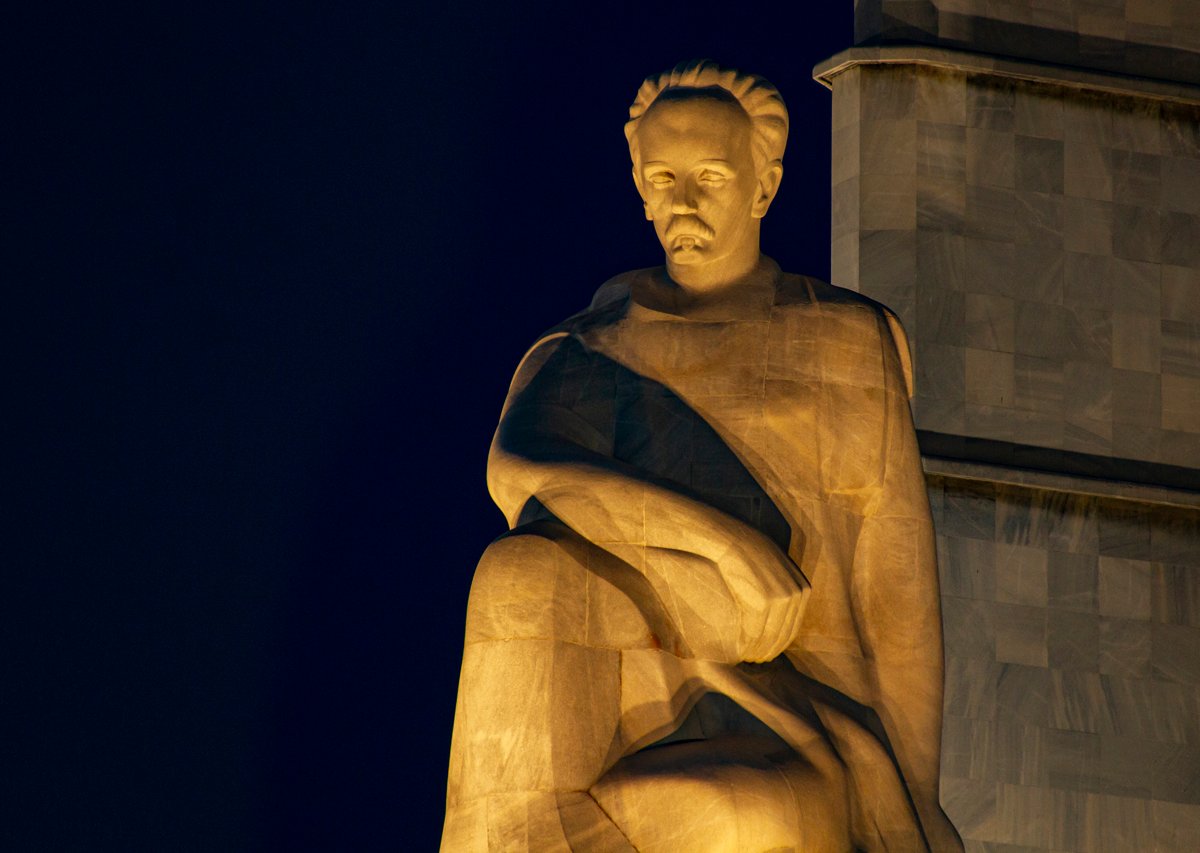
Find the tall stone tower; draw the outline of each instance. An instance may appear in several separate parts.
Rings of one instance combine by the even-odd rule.
[[[913,407],[938,534],[946,656],[942,801],[973,851],[1200,851],[1200,1],[1187,0],[855,0],[856,46],[818,65],[814,76],[833,91],[832,280],[885,302],[901,316],[911,339],[917,377]]]

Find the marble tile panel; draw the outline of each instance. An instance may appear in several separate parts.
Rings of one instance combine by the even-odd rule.
[[[1194,378],[1200,377],[1200,315],[1192,322],[1161,320],[1162,339],[1161,350],[1161,361],[1163,373]]]
[[[1165,759],[1160,761],[1154,779],[1152,794],[1155,799],[1164,801],[1195,804],[1200,804],[1200,747],[1188,745],[1174,745]]]
[[[962,399],[938,399],[922,397],[918,386],[917,396],[912,403],[915,421],[921,428],[952,435],[964,435],[966,428],[965,405]]]
[[[1066,329],[1067,343],[1072,359],[1080,361],[1088,361],[1110,366],[1112,360],[1112,328],[1110,311],[1106,309],[1086,308],[1075,305],[1067,307]]]
[[[1198,455],[1196,433],[1172,430],[1159,430],[1160,443],[1158,460],[1164,464],[1185,467],[1196,467]]]
[[[1173,563],[1194,568],[1200,566],[1200,510],[1160,506],[1151,509],[1151,553],[1154,560],[1165,563]]]
[[[1200,806],[1191,804],[1167,802],[1156,800],[1151,803],[1155,847],[1156,851],[1191,851],[1200,850]]]
[[[919,228],[939,230],[953,234],[962,234],[965,227],[966,205],[966,185],[961,182],[946,179],[922,178],[916,188],[916,221]]]
[[[966,342],[965,329],[966,321],[965,312],[966,294],[960,291],[952,291],[926,285],[918,290],[916,303],[917,317],[915,333],[928,340],[952,346],[963,346]]]
[[[1109,365],[1090,362],[1069,360],[1064,365],[1064,388],[1067,411],[1077,417],[1099,421],[1111,422],[1113,414],[1112,409],[1112,369]]]
[[[859,227],[863,230],[911,229],[916,227],[917,195],[915,177],[900,175],[864,175],[860,176]]]
[[[1200,684],[1200,628],[1177,625],[1157,623],[1152,624],[1152,671],[1155,678],[1191,685]]]
[[[1161,335],[1160,322],[1156,316],[1128,311],[1114,311],[1112,315],[1113,355],[1113,366],[1117,368],[1155,373],[1161,371]]]
[[[919,229],[916,234],[917,272],[920,280],[943,289],[963,289],[963,283],[966,273],[966,254],[965,239],[960,235],[933,230]]]
[[[998,786],[997,797],[996,828],[999,837],[1007,842],[1045,849],[1049,843],[1050,801],[1043,789],[1002,783]]]
[[[920,120],[961,125],[966,124],[966,93],[967,85],[965,76],[955,73],[922,72],[916,76],[915,89],[916,115]]]
[[[862,69],[860,84],[860,115],[867,116],[877,119],[904,119],[912,116],[914,109],[916,88],[914,78],[902,70],[876,66],[870,66]]]
[[[937,538],[937,547],[941,595],[987,601],[995,600],[997,583],[995,558],[996,546],[989,540],[947,536],[939,534]]]
[[[1110,304],[1112,296],[1111,271],[1112,260],[1108,255],[1084,254],[1067,251],[1064,255],[1064,290],[1063,301],[1066,305],[1091,309],[1101,306],[1105,308]]]
[[[970,185],[1009,188],[1014,187],[1015,164],[1014,137],[1012,133],[972,127],[967,127],[965,138],[965,172],[966,180]]]
[[[831,187],[844,181],[855,177],[862,171],[861,154],[861,124],[856,122],[847,126],[833,130],[831,134]]]
[[[1155,732],[1155,739],[1166,742],[1183,744],[1200,745],[1200,692],[1195,685],[1159,680],[1148,682]]]
[[[1016,354],[1065,361],[1071,354],[1066,335],[1069,313],[1063,306],[1019,300],[1016,307],[1015,350]]]
[[[961,181],[966,180],[966,129],[963,125],[922,121],[916,123],[916,172],[918,176]]]
[[[1082,791],[1097,790],[1101,763],[1101,735],[1067,730],[1051,730],[1045,732],[1045,757],[1048,783],[1052,788]]]
[[[1014,345],[1015,317],[1015,301],[1007,297],[973,293],[965,293],[963,344],[974,348],[1013,353]]]
[[[1068,406],[1064,428],[1063,450],[1097,456],[1110,456],[1112,452],[1112,421],[1095,419],[1073,412]]]
[[[1031,666],[1046,667],[1048,659],[1047,609],[1040,607],[1009,604],[994,604],[995,659],[1001,663],[1013,663]],[[1056,627],[1052,625],[1048,628],[1052,633]]]
[[[968,185],[966,187],[966,210],[964,234],[985,240],[1012,241],[1017,233],[1016,215],[1017,211],[1015,191],[1007,188]]]
[[[946,714],[980,720],[995,719],[997,687],[1001,665],[988,658],[955,657],[948,648],[945,663],[945,686],[943,696],[943,707]]]
[[[864,230],[859,230],[859,286],[871,294],[889,289],[888,297],[905,296],[910,302],[915,298],[916,264],[916,249],[915,232],[909,229],[891,230]],[[890,308],[898,310],[888,299],[881,296]]]
[[[1047,726],[1054,719],[1051,713],[1051,672],[1045,668],[1011,663],[998,663],[995,698],[997,719],[1037,726]]]
[[[837,236],[831,236],[830,254],[831,274],[831,281],[844,287],[854,290],[859,290],[858,280],[859,276],[859,236],[857,230],[850,230]]]
[[[1122,797],[1100,794],[1088,794],[1086,810],[1085,846],[1079,849],[1091,851],[1145,851],[1150,849],[1154,842],[1152,814],[1149,800],[1133,797]]]
[[[996,495],[995,488],[991,483],[960,483],[951,491],[946,491],[944,507],[944,528],[941,532],[948,536],[993,541],[996,533]]]
[[[1098,613],[1098,557],[1092,554],[1069,553],[1051,550],[1048,554],[1048,603],[1051,607],[1085,613]]]
[[[943,714],[941,738],[940,769],[942,777],[953,777],[957,779],[977,778],[981,779],[985,777],[972,775],[972,770],[982,770],[979,766],[973,767],[972,762],[974,754],[973,741],[975,728],[982,725],[972,719]]]
[[[1161,309],[1161,273],[1159,264],[1119,258],[1113,258],[1109,266],[1109,272],[1112,282],[1112,296],[1111,305],[1117,310],[1158,315]]]
[[[1145,372],[1114,369],[1112,373],[1113,409],[1113,418],[1115,422],[1133,424],[1145,427],[1159,427],[1161,419],[1161,382],[1159,374]]]
[[[991,130],[1012,132],[1015,128],[1015,87],[1004,82],[983,81],[969,78],[966,93],[966,121],[968,127],[986,128]]]
[[[1052,609],[1042,613],[1046,626],[1045,644],[1046,658],[1050,667],[1058,669],[1099,672],[1099,617],[1094,614]]]
[[[1151,511],[1146,505],[1127,502],[1107,501],[1101,504],[1096,517],[1098,532],[1099,552],[1101,556],[1125,557],[1136,560],[1153,560],[1151,545]]]
[[[1045,549],[998,543],[993,546],[995,557],[995,597],[998,602],[1044,607],[1047,603],[1048,589],[1047,554]]]
[[[1101,777],[1100,791],[1107,794],[1149,799],[1155,784],[1155,777],[1162,762],[1170,758],[1180,747],[1151,740],[1114,735],[1101,737]]]
[[[1013,273],[1016,255],[1012,243],[967,237],[964,241],[966,256],[966,278],[962,287],[969,292],[1012,297],[1020,291],[1022,284]]]
[[[1160,261],[1163,235],[1162,224],[1162,212],[1155,208],[1116,203],[1113,207],[1112,251],[1115,257],[1128,259],[1155,262]]]
[[[1052,728],[1091,733],[1111,733],[1116,729],[1110,706],[1106,698],[1100,673],[1077,670],[1060,670],[1052,669],[1047,672],[1051,688],[1050,716]]]
[[[1109,201],[1113,200],[1113,176],[1111,150],[1093,141],[1072,140],[1065,143],[1064,152],[1064,194],[1071,197]]]
[[[861,122],[860,111],[862,83],[862,68],[856,66],[848,69],[840,76],[833,90],[831,124],[834,131]]]
[[[1004,720],[977,723],[974,753],[980,757],[976,770],[997,781],[1023,785],[1043,785],[1048,783],[1048,773],[1045,757],[1045,736],[1048,730],[1039,726],[1022,724]]]
[[[1014,221],[1013,236],[1018,243],[1028,245],[1041,245],[1054,247],[1060,251],[1063,244],[1063,211],[1064,205],[1062,196],[1050,193],[1023,191],[1016,191],[1013,212]],[[968,191],[968,228],[971,227],[972,198]]]
[[[1200,158],[1190,157],[1162,157],[1161,161],[1162,177],[1162,204],[1169,210],[1200,214]]]
[[[1110,160],[1112,172],[1112,200],[1117,203],[1155,208],[1162,204],[1162,182],[1160,158],[1150,155],[1120,150],[1110,150]]]
[[[1016,426],[1012,417],[1013,410],[1007,406],[979,404],[967,401],[964,405],[964,422],[966,435],[991,440],[1012,442],[1016,440]]]
[[[1165,372],[1162,376],[1162,427],[1166,430],[1172,430],[1191,433],[1200,433],[1200,377],[1190,376],[1182,376]]]
[[[1160,133],[1161,114],[1158,102],[1150,100],[1129,100],[1120,102],[1121,107],[1112,112],[1113,148],[1156,155],[1162,152]]]
[[[1163,265],[1161,269],[1161,315],[1163,319],[1192,323],[1200,322],[1200,269],[1182,267],[1171,265]]]
[[[950,400],[961,403],[965,394],[965,356],[963,348],[924,341],[918,338],[916,342],[916,353],[915,364],[917,393],[923,398]]]
[[[1107,256],[1112,252],[1113,236],[1113,205],[1108,202],[1076,198],[1065,198],[1064,203],[1064,248],[1069,251]]]
[[[1049,305],[1059,305],[1062,301],[1064,278],[1064,256],[1059,246],[1051,244],[1026,244],[1015,246],[1011,274],[1016,283],[1016,289],[1022,299]]]
[[[1050,849],[1056,851],[1084,851],[1087,796],[1086,792],[1060,789],[1050,789],[1046,792],[1049,802],[1050,814],[1048,826]]]
[[[862,174],[879,175],[897,175],[910,176],[916,174],[917,122],[911,118],[897,119],[874,119],[861,121],[860,129],[860,169]]]
[[[1151,661],[1151,627],[1148,621],[1100,617],[1099,625],[1099,669],[1102,674],[1130,678],[1148,678],[1152,674]],[[1118,719],[1118,731],[1122,730]]]
[[[1063,194],[1064,189],[1064,142],[1060,139],[1047,139],[1017,134],[1014,139],[1014,152],[1015,162],[1014,183],[1015,189],[1049,193]]]
[[[1101,555],[1098,562],[1099,610],[1100,615],[1133,619],[1150,620],[1151,614],[1152,564],[1148,561]]]
[[[1065,416],[1063,388],[1063,364],[1056,359],[1017,355],[1013,362],[1013,405],[1018,409],[1030,412],[1036,412],[1061,424]],[[1057,438],[1062,441],[1061,427]]]
[[[1013,354],[968,348],[965,350],[966,388],[966,403],[984,406],[1005,407],[1011,406],[1013,401]]]
[[[1161,112],[1160,138],[1164,154],[1191,158],[1200,157],[1200,118],[1194,110],[1180,106],[1165,105]]]
[[[1160,447],[1162,434],[1159,428],[1114,422],[1113,427],[1112,454],[1116,457],[1126,459],[1139,459],[1159,461],[1161,453]]]
[[[984,601],[944,596],[942,600],[942,611],[944,646],[948,656],[993,659],[996,643],[995,623],[993,610],[997,605]]]
[[[858,234],[861,196],[860,177],[854,176],[831,187],[831,237],[835,239],[847,235]]]
[[[1020,87],[1014,94],[1014,129],[1017,134],[1033,137],[1061,140],[1064,134],[1063,119],[1063,100],[1057,91],[1031,87]]]
[[[1166,264],[1195,267],[1200,266],[1200,215],[1173,211],[1165,211],[1162,217],[1162,242],[1160,254],[1162,262]]]
[[[1113,141],[1112,124],[1112,117],[1104,98],[1084,93],[1067,95],[1063,100],[1064,138],[1068,140],[1089,140],[1102,145],[1111,146]]]

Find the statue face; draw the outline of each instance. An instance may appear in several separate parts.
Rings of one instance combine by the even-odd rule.
[[[764,193],[752,154],[750,118],[736,102],[704,94],[675,98],[660,97],[643,116],[636,129],[634,177],[670,266],[718,266],[728,258],[758,253],[758,220],[765,212],[774,188],[763,201]]]

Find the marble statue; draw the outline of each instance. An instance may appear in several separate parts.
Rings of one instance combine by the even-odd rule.
[[[789,118],[779,93],[763,79],[702,61],[683,64],[642,84],[626,126],[636,186],[665,253],[666,266],[622,274],[600,287],[590,307],[539,338],[517,368],[488,459],[488,486],[512,528],[486,550],[473,577],[451,754],[443,850],[736,851],[961,850],[961,842],[938,803],[942,646],[933,530],[908,402],[913,387],[908,346],[897,317],[875,301],[812,278],[784,273],[759,250],[760,225],[780,185]]]

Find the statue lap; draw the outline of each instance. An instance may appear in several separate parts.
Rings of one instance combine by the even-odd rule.
[[[491,741],[460,752],[471,766],[461,768],[453,799],[466,806],[472,800],[523,797],[530,791],[586,791],[639,851],[756,849],[848,850],[845,778],[814,766],[769,729],[746,714],[714,712],[701,664],[692,660],[643,575],[553,519],[520,526],[488,546],[475,573],[468,610],[463,683],[470,677],[475,689],[460,694],[455,737],[493,736]],[[571,804],[566,805],[556,830],[582,837],[600,830],[583,816],[571,830]],[[514,820],[524,837],[530,830],[528,820]],[[488,789],[470,789],[475,780],[488,780]],[[594,840],[579,849],[610,849]],[[537,809],[523,803],[523,817]]]

